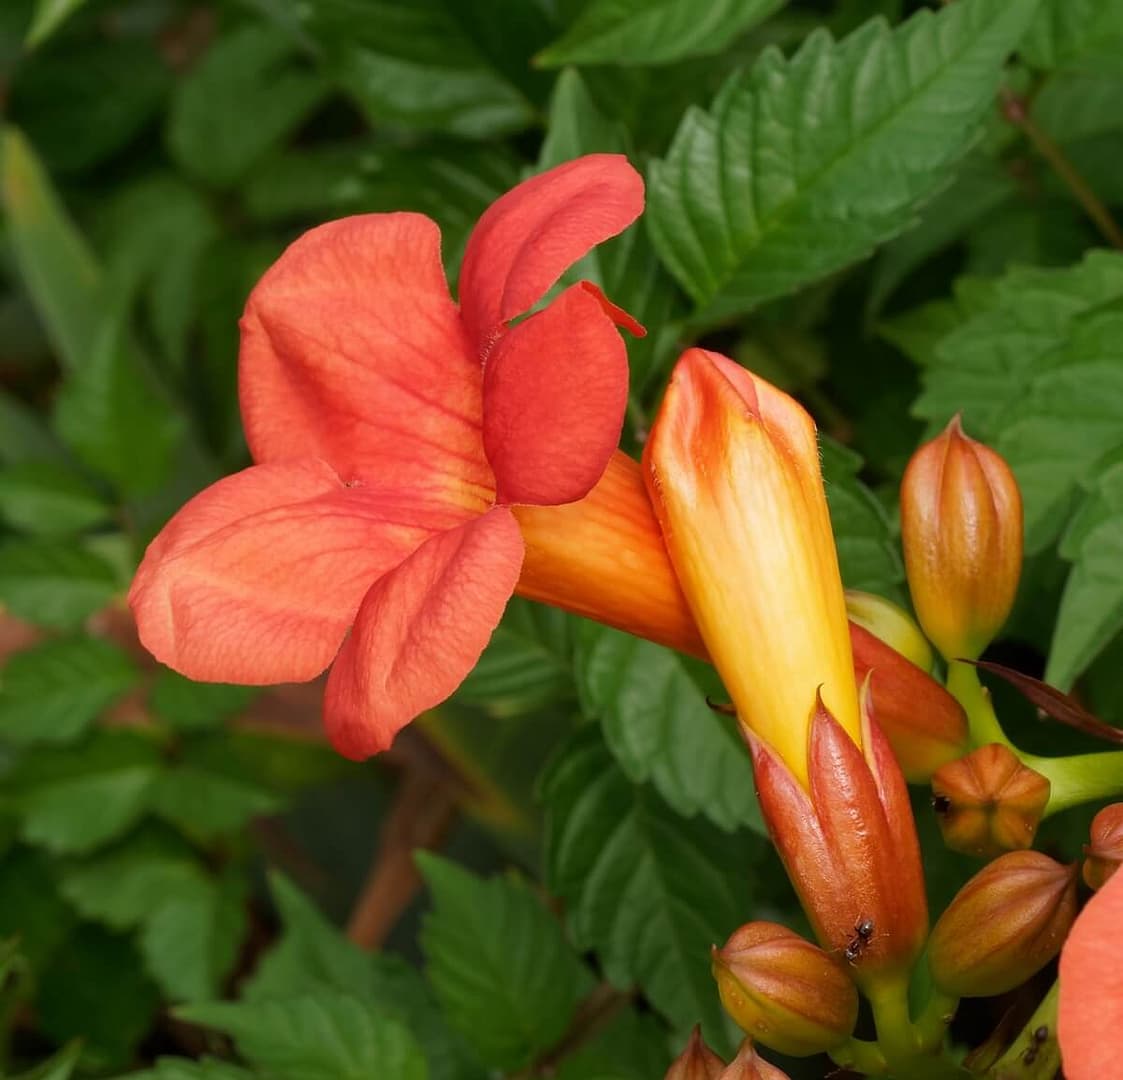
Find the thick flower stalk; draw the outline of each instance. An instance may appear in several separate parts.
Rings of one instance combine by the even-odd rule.
[[[692,348],[679,360],[645,451],[648,485],[669,553],[704,642],[730,694],[753,753],[757,786],[766,823],[823,948],[845,957],[863,987],[889,979],[898,986],[923,945],[928,913],[917,840],[903,775],[876,723],[868,693],[859,705],[844,598],[822,482],[814,422],[794,400],[723,356]]]
[[[375,214],[348,218],[313,230],[292,244],[251,293],[242,323],[239,402],[254,466],[220,481],[191,500],[151,543],[129,593],[141,640],[157,658],[194,680],[263,684],[313,679],[331,665],[323,710],[329,735],[341,753],[358,758],[386,748],[403,725],[450,694],[477,661],[521,576],[525,547],[512,506],[564,504],[582,498],[601,478],[618,442],[626,402],[627,360],[616,324],[643,331],[587,281],[570,286],[543,309],[511,325],[538,304],[565,269],[595,245],[625,229],[643,210],[643,181],[621,156],[596,154],[558,167],[518,186],[486,211],[468,241],[460,276],[459,305],[448,295],[437,225],[418,213]]]

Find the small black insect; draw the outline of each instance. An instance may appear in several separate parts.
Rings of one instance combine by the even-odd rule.
[[[951,800],[946,794],[934,794],[931,798],[931,804],[935,812],[940,815],[947,814],[951,808]]]
[[[1035,1029],[1032,1035],[1033,1040],[1039,1044],[1045,1042],[1049,1037],[1049,1029],[1047,1025],[1042,1025]]]
[[[854,935],[844,950],[844,956],[851,965],[855,964],[870,941],[875,929],[873,920],[859,917],[854,926]]]

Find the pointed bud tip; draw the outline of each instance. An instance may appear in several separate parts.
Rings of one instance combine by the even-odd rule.
[[[699,1025],[695,1025],[685,1048],[670,1066],[663,1080],[718,1080],[725,1068],[725,1064],[719,1056],[704,1043]]]

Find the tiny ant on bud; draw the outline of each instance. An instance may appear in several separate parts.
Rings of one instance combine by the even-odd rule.
[[[851,965],[855,964],[870,941],[874,932],[874,923],[871,919],[859,917],[854,926],[854,936],[847,945],[844,951],[845,958]]]
[[[930,801],[933,809],[938,815],[945,815],[951,810],[951,800],[946,794],[933,794]]]

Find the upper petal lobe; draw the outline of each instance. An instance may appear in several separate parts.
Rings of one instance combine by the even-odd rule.
[[[566,269],[596,245],[621,232],[642,213],[644,200],[642,179],[622,155],[593,154],[568,162],[527,180],[500,198],[483,214],[468,241],[459,280],[461,307],[468,335],[475,348],[483,354],[507,321],[533,307]]]
[[[466,344],[459,315],[449,295],[440,258],[440,231],[430,219],[416,213],[353,216],[313,229],[292,244],[251,293],[243,319],[239,377],[241,409],[249,447],[258,463],[302,456],[323,457],[344,477],[393,486],[407,485],[481,509],[490,501],[492,478],[482,452],[480,429],[481,369]]]

